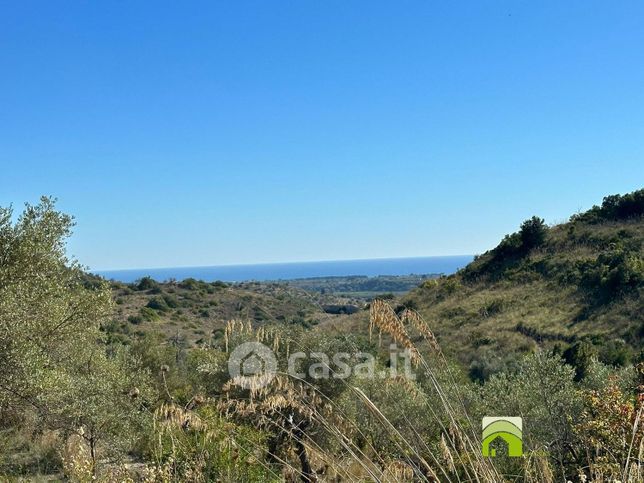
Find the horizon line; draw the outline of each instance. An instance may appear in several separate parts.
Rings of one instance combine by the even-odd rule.
[[[355,262],[364,261],[387,260],[398,260],[428,258],[442,258],[465,257],[474,257],[474,254],[460,254],[458,255],[428,255],[418,256],[396,257],[378,257],[370,258],[338,259],[310,260],[302,261],[276,262],[260,262],[238,263],[219,264],[207,265],[190,265],[151,267],[119,268],[105,269],[89,269],[89,272],[96,273],[150,270],[184,269],[201,268],[237,267],[244,266],[289,265],[313,263]]]

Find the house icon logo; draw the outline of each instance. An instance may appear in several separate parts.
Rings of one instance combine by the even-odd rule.
[[[504,442],[507,449],[507,455],[511,457],[518,457],[523,455],[522,438],[522,417],[484,417],[482,421],[482,452],[483,456],[496,456],[496,448],[491,446],[493,442],[498,441]]]
[[[230,355],[228,362],[229,374],[233,383],[243,388],[249,389],[251,388],[258,389],[268,384],[275,377],[277,370],[277,361],[274,352],[267,346],[259,342],[246,342],[236,347]]]

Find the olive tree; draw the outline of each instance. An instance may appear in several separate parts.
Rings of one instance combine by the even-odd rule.
[[[18,424],[26,414],[35,414],[44,427],[75,429],[86,434],[93,453],[102,435],[116,434],[115,425],[125,425],[141,412],[141,401],[135,395],[148,392],[144,373],[133,368],[125,354],[109,354],[101,336],[100,327],[112,314],[112,298],[108,284],[100,279],[90,281],[79,264],[66,256],[66,241],[71,233],[73,219],[68,215],[58,212],[52,199],[43,197],[38,205],[27,205],[23,213],[14,221],[12,208],[0,208],[0,368],[0,425]]]

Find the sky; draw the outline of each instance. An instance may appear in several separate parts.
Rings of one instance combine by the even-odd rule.
[[[644,1],[617,1],[364,1],[100,2],[0,1],[0,6],[0,206],[12,204],[16,210],[46,194],[58,197],[58,208],[75,216],[77,225],[69,246],[70,253],[91,269],[111,269],[465,254],[483,253],[535,213],[552,224],[602,201],[602,196],[641,189],[644,175]]]

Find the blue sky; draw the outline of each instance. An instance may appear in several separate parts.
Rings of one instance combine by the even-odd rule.
[[[535,213],[554,223],[601,200],[602,196],[642,188],[644,157],[644,2],[570,1],[391,2],[325,1],[286,2],[2,2],[0,14],[0,205],[34,202],[42,193],[58,196],[60,208],[75,215],[78,224],[69,250],[83,263],[97,269],[480,253]]]

